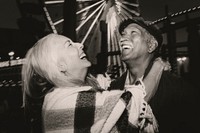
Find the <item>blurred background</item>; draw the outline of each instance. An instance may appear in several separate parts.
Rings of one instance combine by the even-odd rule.
[[[200,4],[199,0],[185,0],[184,2],[181,0],[125,0],[1,0],[0,5],[0,89],[0,133],[12,133],[17,132],[24,133],[24,128],[23,111],[21,107],[22,103],[21,82],[21,67],[23,63],[25,55],[28,49],[33,46],[36,41],[42,37],[50,33],[55,33],[64,35],[70,37],[73,41],[77,41],[83,43],[89,59],[93,64],[90,71],[94,73],[101,73],[106,72],[110,73],[111,78],[117,78],[123,73],[126,68],[120,58],[120,49],[117,41],[118,37],[116,30],[116,26],[118,22],[131,16],[142,16],[147,20],[151,21],[151,24],[157,24],[161,29],[164,39],[163,46],[160,52],[163,59],[169,61],[172,67],[172,71],[171,72],[188,80],[194,84],[200,87],[200,79],[195,77],[200,76],[200,67],[199,63],[200,51]],[[122,13],[118,20],[115,19],[115,15]]]

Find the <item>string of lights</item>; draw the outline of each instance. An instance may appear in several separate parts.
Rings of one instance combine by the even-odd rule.
[[[186,10],[181,11],[176,13],[170,14],[172,15],[166,16],[151,22],[150,25],[151,25],[162,22],[162,21],[166,20],[170,17],[171,18],[178,17],[178,16],[186,14],[200,10],[200,6],[195,6],[197,7],[190,8]]]

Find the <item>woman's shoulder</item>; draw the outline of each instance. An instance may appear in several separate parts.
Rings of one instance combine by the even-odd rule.
[[[76,105],[77,101],[81,101],[86,103],[89,104],[93,101],[100,102],[98,103],[103,103],[103,101],[106,101],[110,99],[119,99],[123,91],[118,90],[108,91],[107,90],[101,91],[93,91],[91,86],[86,86],[82,87],[60,88],[54,88],[54,90],[46,95],[44,99],[43,109],[48,110],[60,109],[64,108],[68,108],[72,107]]]

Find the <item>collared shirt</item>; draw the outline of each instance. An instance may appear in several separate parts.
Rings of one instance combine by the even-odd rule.
[[[127,69],[127,75],[125,83],[125,85],[131,85],[130,80],[130,73]],[[136,85],[141,84],[139,83],[144,81],[143,80],[144,75],[142,76],[136,80],[137,81],[133,84]]]
[[[144,86],[143,78],[144,76],[141,77],[137,79],[135,83],[131,85],[130,83],[130,79],[129,75],[130,77],[130,73],[131,72],[127,71],[127,75],[125,83],[125,90],[127,88],[134,87],[132,88],[137,88],[141,90],[142,90],[143,96],[142,95],[143,99],[146,95],[145,84]]]
[[[156,119],[153,113],[151,108],[148,104],[144,99],[146,95],[145,84],[144,86],[143,77],[145,76],[138,78],[134,84],[130,84],[129,75],[130,77],[130,73],[131,72],[127,71],[127,75],[125,83],[125,89],[126,91],[130,91],[132,93],[134,100],[133,100],[135,105],[138,105],[133,107],[136,108],[137,108],[138,112],[135,114],[139,114],[140,121],[136,121],[136,122],[140,128],[140,129],[145,130],[145,127],[147,130],[146,124],[147,126],[149,121],[153,122],[149,125],[151,125],[151,127],[148,127],[148,130],[152,129],[150,130],[153,132],[157,132],[158,130],[158,125],[156,121]],[[133,119],[135,117],[133,116],[132,116]],[[147,117],[150,116],[150,119]],[[136,118],[137,116],[137,115],[135,116]]]

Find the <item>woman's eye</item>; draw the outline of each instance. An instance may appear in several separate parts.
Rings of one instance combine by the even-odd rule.
[[[68,48],[70,46],[72,46],[72,42],[69,40],[67,40],[65,44],[67,44]]]

